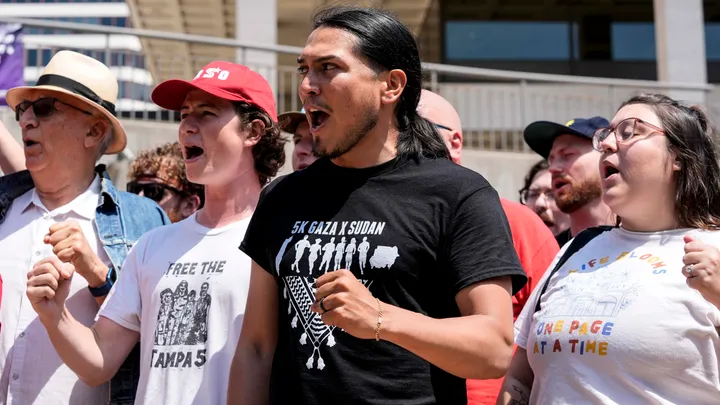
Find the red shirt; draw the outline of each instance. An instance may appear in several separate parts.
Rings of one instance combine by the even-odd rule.
[[[551,231],[531,209],[519,203],[501,198],[501,202],[510,226],[515,249],[528,278],[528,283],[516,294],[512,297],[514,320],[519,316],[532,291],[559,251],[559,247],[555,238]],[[503,378],[494,380],[467,380],[468,396],[468,405],[494,405],[501,387]]]

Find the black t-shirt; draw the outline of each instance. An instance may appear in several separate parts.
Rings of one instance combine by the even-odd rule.
[[[279,289],[279,330],[271,383],[271,404],[315,405],[378,404],[434,404],[451,405],[467,403],[465,380],[450,375],[410,352],[389,342],[358,339],[341,330],[324,325],[320,316],[310,311],[314,298],[314,279],[329,271],[347,267],[381,301],[435,318],[447,318],[461,316],[454,297],[460,290],[480,281],[501,276],[512,276],[513,294],[526,284],[526,278],[515,252],[508,224],[497,193],[481,175],[446,160],[414,160],[397,158],[381,165],[365,169],[342,168],[323,158],[304,170],[278,179],[265,188],[240,248],[265,270],[277,277]]]
[[[562,231],[556,235],[555,236],[556,240],[558,244],[561,248],[569,241],[573,238],[572,237],[571,231],[569,228],[563,231]]]

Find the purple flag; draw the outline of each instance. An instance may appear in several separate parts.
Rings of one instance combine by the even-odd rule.
[[[5,99],[6,90],[16,87],[25,85],[24,78],[24,56],[22,40],[22,26],[18,24],[0,24],[0,105],[7,105]]]

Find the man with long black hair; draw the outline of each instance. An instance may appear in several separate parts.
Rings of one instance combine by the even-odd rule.
[[[511,295],[527,282],[513,247],[511,236],[497,193],[481,175],[450,162],[447,148],[432,124],[417,114],[422,75],[417,45],[408,29],[386,12],[356,7],[336,7],[321,12],[314,18],[314,28],[298,60],[301,97],[311,129],[314,152],[321,158],[310,166],[272,183],[264,192],[240,248],[254,260],[244,323],[230,375],[228,404],[467,404],[465,378],[495,378],[504,375],[513,348]],[[331,269],[322,268],[320,255],[334,251]]]

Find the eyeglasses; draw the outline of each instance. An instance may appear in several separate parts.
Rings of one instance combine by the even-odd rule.
[[[526,204],[532,203],[538,200],[542,196],[551,201],[554,200],[554,191],[550,190],[530,189],[532,190],[523,190],[521,193],[521,203]]]
[[[654,125],[648,123],[638,118],[628,118],[618,123],[615,127],[602,128],[595,131],[592,138],[593,149],[602,152],[603,150],[601,144],[611,133],[615,133],[616,138],[618,142],[625,142],[636,136],[646,136],[656,132],[664,134],[664,130]]]
[[[440,129],[443,129],[449,131],[453,131],[452,129],[446,126],[430,121],[433,125]]]
[[[41,98],[34,101],[23,101],[15,107],[15,118],[19,123],[21,115],[30,108],[32,108],[34,115],[38,118],[45,118],[51,116],[56,109],[55,107],[55,103],[61,103],[86,114],[92,116],[92,113],[67,103],[55,98]]]
[[[129,193],[137,194],[141,193],[146,197],[156,202],[160,202],[164,196],[164,192],[166,189],[174,192],[180,195],[185,195],[186,193],[172,186],[160,183],[139,183],[135,181],[127,182],[126,189]]]

